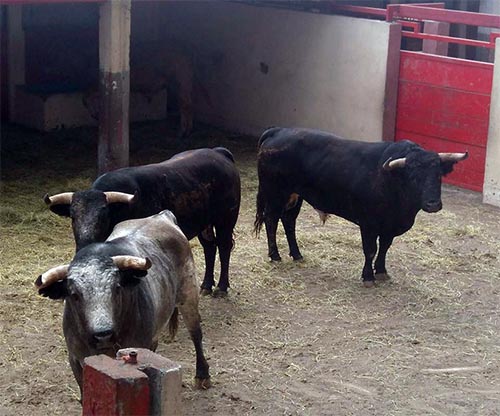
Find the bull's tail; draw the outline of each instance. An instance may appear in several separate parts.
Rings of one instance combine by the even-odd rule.
[[[269,127],[263,132],[258,142],[258,148],[260,148],[263,142],[267,139],[272,136],[280,130],[282,129],[279,127]]]
[[[176,306],[170,318],[168,326],[169,332],[169,334],[172,340],[175,338],[178,328],[178,309]]]
[[[264,193],[259,183],[259,187],[257,195],[256,204],[256,216],[254,224],[254,230],[255,236],[259,236],[265,216],[265,202]]]
[[[226,148],[222,147],[215,147],[217,148],[212,149],[223,155],[234,163],[235,162],[233,154]]]

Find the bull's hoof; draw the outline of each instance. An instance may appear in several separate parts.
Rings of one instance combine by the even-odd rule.
[[[387,281],[391,279],[390,275],[389,275],[386,273],[376,273],[375,276],[375,280],[380,281]]]
[[[212,289],[203,288],[203,286],[200,290],[200,295],[203,296],[208,296],[212,294]]]
[[[365,288],[370,288],[374,287],[375,282],[372,280],[366,280],[368,281],[363,281],[363,284]]]
[[[281,262],[282,259],[281,259],[280,255],[271,255],[270,258],[271,261],[274,262]]]
[[[298,255],[293,256],[292,254],[292,257],[295,262],[302,262],[304,260],[303,256],[299,254],[300,255]]]
[[[210,388],[211,387],[211,383],[210,378],[204,378],[206,379],[199,378],[195,378],[195,388],[199,390],[206,390]]]
[[[217,286],[213,292],[213,297],[218,298],[224,298],[228,296],[227,290],[223,290],[218,287]]]

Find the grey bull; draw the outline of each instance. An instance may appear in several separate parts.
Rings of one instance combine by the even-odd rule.
[[[82,364],[85,357],[97,354],[104,354],[114,357],[118,349],[129,347],[147,348],[155,351],[160,335],[168,322],[172,336],[177,328],[177,311],[179,310],[189,331],[196,350],[196,386],[207,389],[210,385],[209,367],[204,355],[202,345],[202,333],[198,308],[198,291],[192,254],[188,241],[176,223],[175,216],[168,210],[158,214],[147,218],[130,220],[118,224],[105,242],[91,244],[78,251],[70,264],[55,267],[39,276],[35,283],[39,293],[52,299],[64,299],[63,330],[68,350],[70,364],[78,384],[82,387]]]

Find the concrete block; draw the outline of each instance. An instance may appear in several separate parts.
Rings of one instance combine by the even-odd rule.
[[[83,416],[89,416],[106,415],[110,416],[143,415],[149,415],[150,403],[150,394],[149,383],[147,375],[137,369],[137,365],[133,365],[121,360],[116,360],[104,355],[85,357],[83,375]]]
[[[49,131],[55,129],[97,125],[97,121],[92,117],[91,112],[84,104],[85,91],[78,91],[62,93],[42,94],[32,93],[26,86],[22,85],[17,87],[15,96],[16,108],[12,121],[42,131]],[[165,119],[167,115],[167,93],[166,88],[147,95],[139,92],[132,92],[130,99],[130,118],[131,122],[159,120]],[[98,102],[92,104],[97,106]]]
[[[155,416],[178,416],[182,414],[181,392],[182,380],[182,374],[180,365],[153,352],[147,349],[127,348],[118,351],[117,358],[127,357],[131,351],[137,351],[137,368],[148,376],[151,397],[150,402],[150,415]]]

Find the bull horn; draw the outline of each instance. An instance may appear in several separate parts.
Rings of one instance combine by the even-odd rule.
[[[35,286],[37,290],[40,290],[51,285],[56,282],[62,280],[66,279],[68,273],[69,265],[61,265],[50,269],[38,277],[35,282]]]
[[[125,255],[119,255],[117,256],[113,256],[111,257],[115,265],[121,270],[133,269],[138,270],[148,270],[152,264],[149,258],[145,258],[133,256]]]
[[[383,169],[389,171],[397,168],[401,168],[405,167],[406,162],[406,158],[400,158],[392,160],[391,156],[384,162],[383,167]]]
[[[71,192],[67,192],[58,194],[51,196],[50,197],[47,193],[43,198],[45,203],[50,206],[53,205],[61,205],[65,204],[67,205],[71,204],[73,195],[75,193]]]
[[[125,193],[121,192],[108,191],[103,193],[106,195],[106,200],[108,204],[111,203],[130,203],[128,204],[135,202],[138,196],[137,190],[134,194]]]
[[[439,156],[442,162],[458,162],[464,160],[468,158],[468,152],[464,152],[466,153],[438,153]]]

